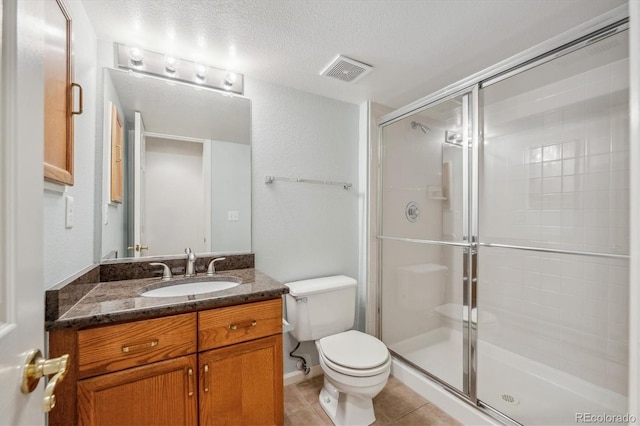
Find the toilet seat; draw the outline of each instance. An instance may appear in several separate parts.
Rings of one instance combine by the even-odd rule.
[[[355,329],[320,339],[317,343],[319,354],[323,359],[326,365],[333,370],[346,375],[357,377],[373,376],[382,373],[389,368],[391,360],[388,349],[381,341],[374,337],[356,330]]]
[[[332,370],[347,376],[356,377],[372,377],[381,374],[390,369],[391,361],[391,357],[383,364],[373,369],[354,369],[345,367],[335,363],[329,360],[322,354],[321,355],[322,359],[326,366]]]

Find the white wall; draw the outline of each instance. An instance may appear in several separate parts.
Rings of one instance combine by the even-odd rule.
[[[241,252],[245,253],[251,251],[251,145],[220,141],[211,141],[211,237],[211,252]],[[238,221],[228,221],[228,211],[238,212]]]
[[[96,92],[97,46],[96,37],[81,2],[77,0],[71,0],[67,1],[73,20],[73,50],[75,65],[75,76],[74,81],[82,85],[84,94],[84,111],[82,115],[76,115],[74,119],[75,185],[66,189],[66,193],[74,198],[75,215],[75,226],[70,229],[65,229],[65,200],[62,193],[48,190],[44,190],[44,285],[46,289],[94,262],[94,222],[95,160],[96,138],[95,126],[96,114]]]
[[[358,223],[358,176],[359,110],[358,106],[247,78],[246,83],[246,96],[252,99],[253,247],[256,257],[256,267],[276,279],[284,283],[302,279],[343,273],[359,280]],[[264,183],[264,175],[352,182],[355,186],[349,190],[334,186],[282,182]],[[294,344],[293,339],[285,334],[285,372],[295,371],[295,362],[287,355]],[[313,354],[313,364],[317,363],[317,355],[312,343],[301,346],[300,353]]]

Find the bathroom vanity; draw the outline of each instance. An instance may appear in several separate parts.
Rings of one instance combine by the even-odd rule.
[[[49,415],[49,425],[68,424],[96,425],[103,424],[283,424],[282,298],[287,291],[286,287],[252,268],[222,271],[220,275],[238,278],[243,282],[234,288],[198,295],[160,298],[139,296],[150,286],[157,285],[160,278],[146,278],[93,283],[75,282],[76,286],[92,288],[80,300],[56,319],[46,322],[49,333],[49,353],[51,357],[70,354],[70,362],[66,376],[56,389],[57,406]],[[61,293],[47,298],[61,300],[66,297]],[[145,267],[141,261],[136,267]]]

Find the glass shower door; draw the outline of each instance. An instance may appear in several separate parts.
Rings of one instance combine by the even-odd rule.
[[[584,422],[589,412],[608,417],[627,413],[628,362],[629,174],[628,40],[626,30],[615,35],[605,37],[565,55],[480,89],[484,131],[481,160],[483,165],[480,180],[480,265],[478,300],[478,399],[522,424],[571,424]]]
[[[379,242],[381,247],[380,280],[381,338],[395,355],[456,391],[468,395],[470,382],[469,303],[468,271],[470,266],[469,211],[471,120],[472,92],[467,92],[452,97],[381,127],[379,204],[380,208]]]

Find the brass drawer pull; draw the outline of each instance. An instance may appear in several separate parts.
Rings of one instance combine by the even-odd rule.
[[[255,327],[258,321],[254,320],[248,320],[248,321],[237,323],[230,323],[228,327],[229,330],[236,330],[239,328],[248,328]]]
[[[128,353],[137,350],[143,350],[148,348],[152,348],[158,345],[159,341],[158,339],[151,340],[153,341],[138,344],[124,345],[121,348],[123,353]]]
[[[205,364],[203,368],[204,372],[203,377],[203,384],[204,392],[208,392],[209,388],[208,383],[209,367],[208,364]]]
[[[193,381],[194,379],[193,374],[193,370],[192,368],[188,368],[188,395],[189,397],[193,396],[194,392]]]

